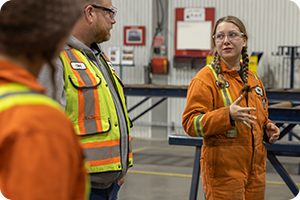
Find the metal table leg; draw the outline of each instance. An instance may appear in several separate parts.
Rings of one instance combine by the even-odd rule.
[[[201,146],[196,146],[196,150],[194,159],[194,163],[192,179],[190,192],[190,196],[189,200],[195,200],[197,199],[198,187],[199,183],[200,169],[200,162],[201,150]]]
[[[295,183],[289,175],[288,173],[281,164],[278,160],[273,152],[269,151],[267,152],[267,156],[269,160],[276,170],[281,177],[284,181],[295,196],[298,194],[299,190]]]

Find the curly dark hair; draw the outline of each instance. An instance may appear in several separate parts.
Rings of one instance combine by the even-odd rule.
[[[56,49],[59,42],[69,34],[78,18],[79,18],[83,8],[83,0],[12,0],[5,3],[2,7],[0,13],[0,52],[6,55],[11,56],[25,55],[28,58],[42,57],[48,62],[52,60]]]

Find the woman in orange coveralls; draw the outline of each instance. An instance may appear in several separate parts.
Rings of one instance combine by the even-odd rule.
[[[78,139],[71,122],[63,112],[58,104],[44,95],[44,89],[37,81],[36,77],[42,65],[47,62],[51,62],[60,52],[75,23],[82,12],[82,6],[80,0],[13,0],[5,3],[2,7],[0,13],[0,144],[0,188],[2,195],[11,200],[83,200],[86,196],[86,171],[84,165],[84,157]]]
[[[212,35],[212,39],[215,49],[213,62],[202,69],[198,72],[189,85],[187,97],[186,107],[184,111],[182,123],[185,130],[190,136],[197,137],[203,137],[203,148],[202,146],[201,165],[204,191],[207,200],[263,200],[265,191],[265,179],[266,149],[263,143],[263,140],[269,144],[273,143],[278,139],[280,132],[277,126],[272,123],[268,118],[268,105],[265,90],[261,81],[248,67],[249,61],[247,51],[247,42],[248,38],[246,30],[242,22],[237,18],[233,16],[228,16],[220,19],[216,22]],[[242,56],[242,62],[239,61]]]

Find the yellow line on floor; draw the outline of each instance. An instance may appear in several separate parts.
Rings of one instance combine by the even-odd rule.
[[[149,149],[149,147],[143,147],[141,148],[135,149],[131,152],[134,152],[132,153],[140,151],[147,149]]]
[[[163,176],[178,177],[188,178],[192,178],[192,175],[181,174],[169,173],[156,172],[144,171],[128,170],[128,173],[136,174],[153,175]],[[266,184],[273,185],[286,185],[286,183],[284,182],[268,181],[266,181]],[[297,186],[300,186],[300,183],[296,183]],[[201,175],[200,178],[202,178]]]
[[[195,151],[194,147],[193,149],[185,149],[173,147],[174,148],[162,147],[155,147],[152,146],[148,148],[155,149],[164,150],[175,151],[173,150],[178,151],[186,151],[195,152]]]
[[[156,172],[142,171],[128,170],[128,173],[138,174],[153,175],[166,176],[177,177],[192,178],[192,175],[179,174],[167,173]]]
[[[146,146],[147,147],[142,147],[137,149],[133,149],[133,152],[137,152],[142,151],[148,149],[154,149],[158,150],[157,149],[161,150],[165,150],[174,151],[174,150],[179,151],[188,151],[193,152],[196,150],[192,149],[184,149],[174,148],[160,147]]]

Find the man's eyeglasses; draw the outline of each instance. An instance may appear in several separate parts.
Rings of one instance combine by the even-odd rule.
[[[90,5],[94,8],[101,9],[108,12],[111,22],[112,20],[113,22],[115,18],[117,13],[117,8],[113,6],[111,6],[111,9],[101,6],[94,5]]]
[[[241,37],[244,36],[244,33],[236,31],[231,31],[227,34],[226,34],[222,32],[217,33],[214,35],[213,36],[214,40],[217,42],[223,42],[223,40],[224,42],[226,35],[229,41],[230,40],[231,41],[236,40]]]

